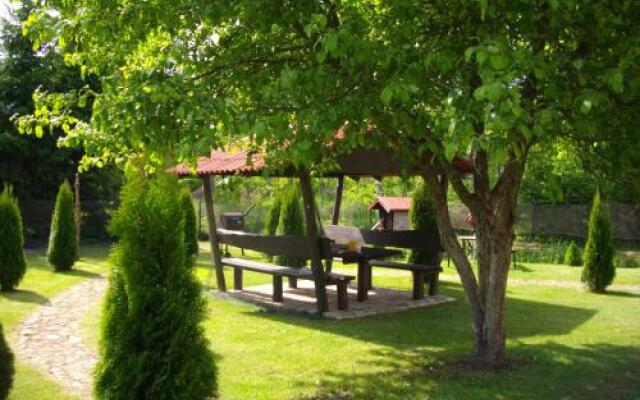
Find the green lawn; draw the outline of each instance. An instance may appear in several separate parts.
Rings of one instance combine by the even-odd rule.
[[[578,289],[519,284],[511,286],[508,293],[508,349],[513,362],[510,367],[498,374],[472,372],[459,363],[470,350],[470,327],[467,308],[458,282],[448,280],[442,283],[442,292],[460,300],[451,305],[356,320],[336,322],[307,317],[265,312],[256,307],[210,296],[210,316],[205,326],[212,348],[218,357],[220,387],[223,399],[489,399],[537,399],[640,398],[640,294],[619,292],[607,295],[593,295]],[[30,270],[22,287],[36,298],[47,297],[79,281],[83,277],[54,274],[43,268],[41,258],[30,256]],[[53,386],[32,370],[20,364],[13,399],[67,399],[71,397],[54,395]],[[526,264],[526,269],[512,272],[511,277],[520,280],[576,280],[580,269],[561,266]],[[0,298],[0,317],[9,331],[37,304],[21,302],[15,299]],[[409,275],[400,273],[379,273],[374,278],[375,285],[408,289],[411,285]],[[81,268],[88,272],[105,272],[104,251],[92,248]],[[88,341],[95,343],[99,309],[87,316],[82,326]],[[626,284],[640,285],[640,269],[618,270],[618,277]],[[270,277],[247,273],[245,285],[268,282]],[[210,284],[214,279],[202,265],[197,271],[203,281]],[[453,276],[455,270],[445,268],[445,276]]]

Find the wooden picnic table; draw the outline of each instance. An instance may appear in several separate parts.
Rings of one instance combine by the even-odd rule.
[[[361,246],[359,251],[346,249],[346,247],[332,244],[332,253],[333,257],[340,258],[343,264],[351,264],[358,263],[357,280],[357,300],[361,302],[368,299],[368,292],[372,287],[372,269],[369,261],[373,259],[381,259],[403,254],[398,250],[376,247]]]

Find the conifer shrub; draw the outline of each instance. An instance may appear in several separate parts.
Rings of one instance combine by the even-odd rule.
[[[49,263],[54,267],[56,271],[67,271],[71,269],[78,257],[78,246],[76,234],[76,227],[74,215],[74,206],[73,193],[67,180],[65,180],[60,187],[56,198],[55,207],[51,222],[51,226],[47,256]]]
[[[12,194],[11,188],[6,187],[0,196],[0,290],[5,291],[9,291],[16,288],[24,275],[26,270],[26,263],[23,250],[24,239],[21,213],[17,201]]]
[[[118,240],[111,257],[114,267],[104,305],[104,314],[101,326],[100,344],[94,391],[96,399],[200,400],[215,397],[217,390],[215,362],[201,325],[205,317],[206,305],[201,295],[201,287],[185,262],[184,215],[179,205],[179,191],[174,179],[164,176],[151,179],[138,172],[128,170],[127,183],[122,191],[120,205],[111,222],[110,230]]]
[[[303,212],[301,204],[301,194],[298,188],[288,190],[283,196],[277,233],[279,235],[305,235],[305,229]],[[307,260],[303,258],[288,257],[279,255],[276,259],[276,264],[298,268],[305,266]]]
[[[412,229],[427,232],[428,235],[438,236],[438,231],[434,208],[430,194],[426,184],[422,181],[413,193],[409,217]],[[431,264],[439,262],[440,254],[431,254],[427,249],[412,249],[409,254],[408,259],[409,263],[422,264]]]
[[[272,201],[267,213],[264,229],[264,234],[271,236],[276,235],[280,220],[280,216],[282,205],[282,193],[275,193],[272,199]],[[267,254],[267,258],[271,261],[275,258],[271,255]]]
[[[277,230],[280,220],[280,216],[282,205],[282,199],[281,195],[277,193],[273,198],[266,217],[265,225],[264,230],[265,234],[271,236],[276,234]]]
[[[197,219],[193,203],[192,196],[188,190],[181,191],[179,201],[183,212],[184,226],[184,233],[185,247],[186,261],[189,266],[193,266],[199,250],[198,246],[197,223]]]
[[[564,257],[564,264],[571,266],[582,266],[582,258],[580,250],[576,244],[575,241],[571,241],[569,245],[566,250]]]
[[[12,385],[14,372],[14,357],[8,346],[4,336],[2,325],[0,323],[0,400],[4,400],[8,398],[8,395]]]
[[[582,272],[581,279],[589,290],[595,292],[603,292],[608,285],[612,283],[615,275],[615,269],[613,261],[614,257],[614,249],[609,211],[606,205],[602,200],[600,194],[597,192],[594,198],[589,221],[588,237],[584,254],[584,264]]]

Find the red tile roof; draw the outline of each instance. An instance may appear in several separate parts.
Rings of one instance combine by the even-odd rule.
[[[411,206],[411,199],[408,197],[379,197],[376,201],[369,206],[369,210],[379,207],[383,208],[386,212],[399,211],[408,211]]]
[[[213,151],[210,157],[203,157],[198,160],[196,170],[196,175],[254,175],[264,169],[265,165],[262,156],[256,153],[251,154],[246,151],[231,152],[217,151]],[[186,165],[180,164],[171,171],[181,176],[193,175],[194,171]]]

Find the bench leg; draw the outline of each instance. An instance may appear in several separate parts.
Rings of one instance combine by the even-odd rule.
[[[290,288],[294,289],[298,287],[297,284],[297,277],[288,277],[288,284],[289,288]]]
[[[234,290],[242,290],[243,288],[243,270],[240,268],[234,268]]]
[[[424,298],[424,292],[425,272],[421,271],[412,271],[413,277],[413,299],[416,300]]]
[[[429,286],[429,295],[432,296],[436,295],[438,293],[439,277],[439,272],[435,272],[431,274],[430,273]]]
[[[282,302],[283,298],[283,280],[282,276],[274,275],[273,278],[273,301],[276,302]]]
[[[345,282],[338,282],[337,284],[338,306],[338,310],[343,311],[349,310],[348,309],[348,298],[347,283]]]
[[[368,278],[369,274],[368,270],[371,268],[366,261],[360,261],[358,264],[358,269],[357,292],[357,301],[361,302],[367,300],[368,296]]]

